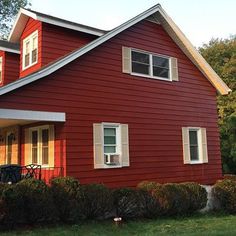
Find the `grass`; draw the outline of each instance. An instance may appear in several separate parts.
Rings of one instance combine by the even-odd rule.
[[[81,223],[80,225],[64,226],[56,226],[48,228],[37,228],[25,230],[21,230],[10,232],[4,232],[0,233],[1,236],[12,236],[16,235],[33,236],[70,236],[81,235],[92,236],[113,235],[111,236],[140,235],[149,236],[156,235],[160,236],[165,235],[184,235],[189,236],[198,235],[225,235],[229,236],[232,235],[236,235],[236,216],[228,215],[198,215],[187,218],[164,219],[148,220],[144,220],[132,221],[124,223],[121,227],[117,227],[113,224],[112,220],[103,222],[91,222]]]

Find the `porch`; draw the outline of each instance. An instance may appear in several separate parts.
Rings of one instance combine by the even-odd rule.
[[[50,112],[26,110],[4,109],[0,109],[0,181],[6,181],[7,177],[14,180],[15,170],[19,178],[32,177],[43,180],[48,183],[51,178],[65,175],[65,153],[63,153],[65,143],[61,136],[62,135],[63,125],[65,121],[65,113],[57,112]],[[10,179],[9,182],[13,182]]]

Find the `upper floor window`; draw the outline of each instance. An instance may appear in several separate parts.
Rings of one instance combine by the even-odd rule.
[[[170,80],[170,58],[165,57],[163,56],[159,56],[132,50],[131,53],[132,69],[132,73],[135,73],[147,75],[153,77],[157,77]]]
[[[164,80],[174,81],[178,81],[178,71],[177,58],[157,54],[143,51],[141,50],[124,47],[122,49],[122,54],[123,58],[122,62],[123,66],[123,72],[126,73],[132,74],[132,75],[145,77]]]
[[[4,73],[2,72],[3,70],[3,64],[2,60],[3,62],[2,57],[0,57],[0,83],[2,83],[3,77],[2,79],[3,75],[2,74]]]
[[[23,69],[25,69],[37,63],[38,59],[38,31],[36,31],[30,35],[25,39],[23,41]]]

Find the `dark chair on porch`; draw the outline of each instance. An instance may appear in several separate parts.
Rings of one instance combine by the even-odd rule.
[[[41,165],[34,164],[30,164],[25,166],[22,168],[22,177],[26,179],[31,178],[33,178],[41,180]]]
[[[7,183],[16,183],[20,181],[21,179],[21,173],[22,167],[20,165],[16,165],[11,164],[7,165],[4,165],[0,166],[0,182]]]

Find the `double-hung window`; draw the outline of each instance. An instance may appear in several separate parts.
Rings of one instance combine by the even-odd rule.
[[[115,168],[120,167],[129,166],[129,145],[128,128],[128,124],[108,123],[97,123],[93,125],[94,150],[94,169],[105,168]]]
[[[3,60],[1,56],[0,58],[0,85],[2,83],[3,79]]]
[[[183,146],[184,164],[194,164],[207,163],[208,161],[207,143],[206,128],[184,127],[182,129]]]
[[[31,66],[37,63],[38,59],[38,31],[36,31],[30,35],[25,39],[23,41],[23,69],[26,69]]]
[[[178,70],[177,59],[169,56],[152,53],[136,49],[124,47],[122,47],[122,57],[123,72],[126,73],[133,74],[131,75],[146,77],[156,79],[171,81],[178,81]]]
[[[42,165],[42,167],[46,167],[51,166],[54,161],[54,149],[53,145],[54,139],[54,130],[53,126],[45,125],[46,126],[42,126],[29,128],[29,135],[28,139],[29,145],[29,153],[26,153],[26,155],[29,155],[29,160],[25,160],[30,164],[35,164]]]
[[[103,130],[103,140],[104,156],[105,164],[110,165],[120,165],[120,129],[118,125],[104,125]]]

